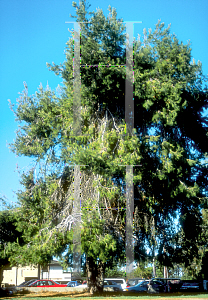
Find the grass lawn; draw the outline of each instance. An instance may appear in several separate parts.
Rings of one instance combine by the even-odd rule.
[[[105,295],[101,296],[91,296],[87,293],[74,295],[67,293],[62,294],[64,293],[59,294],[55,293],[42,293],[38,295],[37,294],[17,295],[1,298],[2,299],[9,299],[14,300],[22,298],[22,300],[55,300],[66,300],[66,298],[69,298],[73,300],[83,300],[104,299],[128,299],[132,300],[145,299],[153,300],[154,299],[161,299],[166,300],[170,299],[171,300],[182,299],[186,300],[187,299],[208,299],[208,293],[203,292],[199,293],[199,292],[190,293],[186,293],[156,294],[158,295],[148,294],[139,294],[130,296],[126,295],[119,296],[114,293],[106,293]]]

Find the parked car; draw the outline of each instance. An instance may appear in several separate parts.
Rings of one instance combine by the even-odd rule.
[[[127,286],[126,283],[125,279],[121,278],[104,278],[105,281],[113,281],[118,284],[122,286],[120,287],[124,290],[126,287]]]
[[[80,284],[84,283],[83,282],[83,279],[76,278],[72,278],[70,282],[72,281],[76,281]]]
[[[20,285],[15,286],[11,286],[5,289],[8,290],[10,294],[14,294],[15,293],[17,289],[15,288],[19,287],[17,288],[21,287],[23,288],[28,286],[32,283],[36,281],[37,281],[37,279],[33,279],[31,280],[22,282]]]
[[[83,287],[87,287],[87,281],[85,279],[85,282],[84,280],[80,286],[81,287],[82,286]]]
[[[81,283],[77,281],[71,281],[67,283],[67,287],[72,287],[81,286],[79,285],[83,286],[82,283]]]
[[[149,282],[148,287],[148,291],[149,293],[164,292],[168,292],[168,289],[166,283],[157,279],[150,279]]]
[[[128,279],[126,282],[126,287],[129,287],[134,286],[143,281],[147,279],[141,278],[130,278],[132,279]]]
[[[158,280],[152,279],[150,280],[145,280],[141,282],[140,282],[134,286],[127,287],[124,291],[127,292],[137,293],[142,292],[154,293],[159,292],[164,292],[166,284]]]
[[[137,284],[133,286],[127,287],[123,290],[126,292],[136,293],[141,292],[147,292],[149,283],[149,281],[147,280],[140,282]]]
[[[113,291],[121,291],[123,290],[121,284],[118,283],[113,280],[107,279],[108,280],[104,280],[104,286],[103,286],[105,290],[105,288],[109,288],[109,287],[113,289]]]
[[[179,291],[180,287],[181,287],[182,283],[180,278],[162,278],[156,277],[158,278],[152,278],[152,280],[159,280],[159,281],[164,283],[164,287],[166,292],[175,292]]]
[[[184,282],[181,287],[180,290],[182,291],[186,290],[187,291],[200,290],[200,285],[199,283],[191,282]]]
[[[60,284],[55,281],[51,280],[41,279],[43,280],[37,280],[27,285],[24,286],[33,287],[65,287],[68,285],[66,284]]]

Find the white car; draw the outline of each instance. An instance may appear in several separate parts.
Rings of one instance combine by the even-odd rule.
[[[104,278],[104,286],[103,286],[105,290],[109,290],[107,289],[110,288],[110,290],[117,291],[122,291],[122,287],[121,284],[119,284],[116,282],[110,279],[106,280]]]
[[[125,279],[121,278],[104,278],[104,281],[114,281],[114,282],[118,284],[116,285],[121,285],[122,290],[126,289],[127,286],[126,283]]]

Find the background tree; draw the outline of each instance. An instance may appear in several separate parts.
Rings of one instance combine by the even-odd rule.
[[[137,267],[134,271],[134,277],[142,278],[146,279],[154,277],[153,276],[153,271],[152,266],[148,266],[148,262],[147,261],[145,262],[140,262],[137,266]]]
[[[17,229],[16,221],[17,222],[15,215],[16,215],[14,209],[11,209],[11,207],[5,206],[5,209],[0,212],[0,283],[2,282],[3,278],[3,267],[9,263],[9,255],[7,255],[7,253],[6,248],[9,243],[12,243],[18,241],[19,245],[23,246],[23,243],[22,232]]]

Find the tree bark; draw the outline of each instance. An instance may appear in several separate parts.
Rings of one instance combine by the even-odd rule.
[[[156,276],[156,272],[155,261],[155,257],[153,257],[153,275],[154,279]]]
[[[98,266],[98,271],[97,284],[99,293],[103,293],[104,276],[104,263],[101,261],[99,261]]]
[[[103,285],[104,269],[104,265],[100,260],[98,264],[97,264],[92,257],[86,257],[87,278],[88,291],[92,294],[101,293],[103,292]]]
[[[164,278],[168,278],[168,270],[167,266],[164,266]]]

